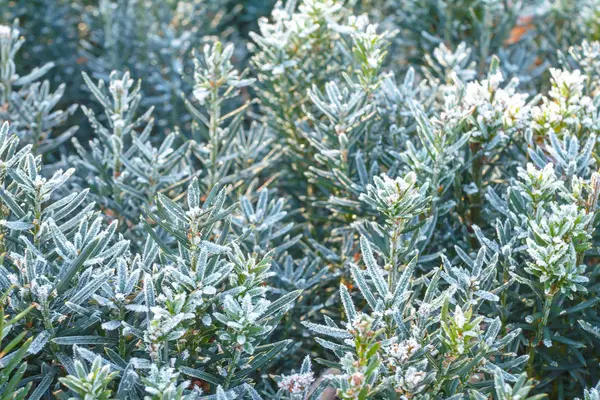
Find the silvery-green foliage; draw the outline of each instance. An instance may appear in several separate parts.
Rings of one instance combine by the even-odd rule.
[[[296,218],[310,223],[309,251],[339,266],[343,265],[342,259],[353,257],[354,229],[347,222],[369,211],[357,199],[374,175],[393,163],[386,150],[387,139],[375,103],[384,78],[380,68],[387,54],[388,34],[369,22],[366,16],[351,16],[348,8],[331,1],[308,1],[297,5],[291,0],[284,5],[279,3],[272,15],[272,21],[260,20],[261,35],[252,35],[258,50],[252,59],[258,80],[260,107],[277,140],[276,149],[281,149],[282,155],[275,166],[282,166],[281,185],[291,196],[289,204],[293,207],[303,206]],[[317,220],[327,220],[327,224],[312,224]],[[335,249],[344,248],[341,255]],[[286,188],[293,181],[293,187]]]
[[[1,97],[3,104],[9,102],[14,89],[32,83],[41,77],[46,72],[53,67],[52,63],[46,64],[39,68],[34,69],[29,73],[24,75],[18,74],[15,62],[15,56],[25,42],[24,38],[20,37],[20,33],[17,22],[12,25],[14,26],[2,25],[0,29],[1,63],[1,67],[2,71],[1,75],[2,87]]]
[[[195,58],[193,95],[201,109],[186,99],[185,104],[193,118],[191,126],[191,152],[196,159],[191,163],[200,167],[198,175],[203,189],[208,190],[217,184],[226,185],[239,192],[243,192],[250,186],[256,183],[255,180],[261,172],[272,164],[279,156],[270,148],[273,140],[267,127],[253,123],[250,127],[244,127],[245,110],[251,105],[248,101],[240,105],[235,104],[241,96],[241,92],[253,83],[255,79],[246,77],[248,71],[238,71],[232,64],[234,46],[230,43],[224,46],[219,42],[205,45],[202,54]]]
[[[597,385],[596,387],[588,388],[587,387],[584,391],[584,395],[583,399],[586,400],[595,400],[600,398],[600,389]]]
[[[577,265],[577,253],[581,253],[589,248],[589,236],[587,232],[592,216],[572,205],[559,206],[552,203],[549,212],[531,222],[531,238],[527,238],[528,252],[533,260],[525,270],[533,275],[537,276],[544,285],[545,294],[551,294],[555,290],[559,290],[564,293],[585,289],[580,284],[588,281],[584,275],[585,265]]]
[[[303,320],[317,318],[322,312],[329,313],[331,306],[337,302],[337,291],[333,284],[339,278],[341,274],[323,261],[320,257],[310,254],[301,259],[295,259],[289,254],[279,262],[274,260],[272,268],[274,273],[271,279],[274,292],[284,294],[301,291],[301,295],[297,299],[293,308],[284,318],[274,334],[286,337],[291,336],[298,338],[285,350],[289,356],[279,361],[278,369],[285,373],[296,367],[297,355],[302,353],[309,354],[314,341],[307,329],[302,324]]]
[[[49,62],[55,66],[44,74],[44,79],[49,81],[52,87],[58,87],[61,83],[65,85],[65,93],[59,104],[62,109],[75,104],[79,104],[88,98],[81,88],[83,81],[81,76],[86,60],[80,57],[79,47],[80,37],[88,35],[89,31],[87,25],[81,25],[82,17],[86,10],[85,5],[80,2],[68,0],[17,0],[5,3],[0,9],[0,17],[5,25],[18,19],[20,32],[26,39],[24,45],[16,55],[16,61],[21,71],[30,71]],[[70,119],[70,126],[80,121],[76,115]]]
[[[276,259],[281,255],[285,255],[287,251],[298,243],[302,237],[301,233],[292,236],[294,223],[288,220],[288,208],[283,198],[270,199],[270,191],[265,188],[256,193],[255,205],[247,196],[240,197],[240,208],[241,212],[232,217],[232,228],[239,237],[243,239],[242,243],[249,251],[260,253],[272,248]]]
[[[554,132],[560,139],[566,135],[574,135],[581,140],[586,138],[597,130],[598,116],[596,95],[590,91],[592,76],[584,76],[580,69],[571,70],[551,68],[551,87],[547,96],[543,97],[541,105],[532,109],[533,124],[532,128],[535,135],[547,136]]]
[[[8,151],[3,153],[3,164],[7,166],[1,183],[0,194],[2,205],[3,249],[6,253],[2,267],[2,278],[0,284],[3,291],[11,290],[11,312],[19,313],[25,310],[33,303],[35,307],[25,318],[36,338],[28,351],[39,359],[34,368],[34,376],[41,380],[36,391],[40,397],[52,382],[55,371],[50,365],[54,354],[61,353],[61,346],[73,344],[69,337],[79,338],[82,343],[111,343],[112,341],[87,331],[88,327],[100,321],[98,311],[88,310],[82,307],[113,272],[114,265],[119,257],[127,250],[127,242],[115,236],[116,223],[107,226],[91,204],[83,206],[88,190],[55,198],[56,194],[75,171],[56,171],[49,179],[40,175],[41,159],[31,154],[29,145],[14,154],[18,141],[8,133],[8,124],[4,123],[2,131],[3,143],[9,144]]]
[[[259,92],[267,121],[293,143],[300,139],[294,122],[301,112],[302,104],[308,101],[307,91],[314,84],[321,86],[333,75],[339,67],[337,62],[340,55],[332,50],[334,41],[339,38],[339,33],[329,27],[329,23],[339,23],[344,17],[347,11],[338,3],[331,0],[313,0],[302,2],[296,11],[297,1],[277,2],[270,21],[266,18],[259,20],[259,33],[252,33],[251,36],[259,50],[252,58],[252,64],[257,70],[258,81],[265,88]],[[329,64],[335,69],[325,68]]]
[[[369,173],[364,158],[364,153],[368,155],[371,149],[360,149],[361,140],[369,135],[368,125],[374,114],[372,105],[368,105],[368,94],[358,87],[356,91],[346,88],[340,88],[336,83],[332,82],[325,85],[326,94],[319,93],[316,88],[309,92],[312,102],[317,108],[320,115],[309,115],[309,119],[313,120],[314,130],[305,134],[306,139],[314,150],[317,166],[309,167],[307,174],[309,181],[317,183],[326,181],[331,187],[329,196],[325,205],[336,214],[346,214],[359,205],[356,201],[360,188],[367,184],[369,180]],[[319,120],[323,114],[327,118],[323,121]]]
[[[117,373],[110,371],[110,365],[106,364],[102,366],[102,359],[98,356],[93,361],[89,368],[80,360],[75,360],[73,367],[75,373],[64,378],[60,378],[60,382],[67,388],[69,392],[75,394],[76,398],[89,398],[101,400],[110,398],[111,392],[107,387],[110,382],[116,377]],[[73,398],[65,395],[64,398]]]
[[[598,77],[600,74],[600,66],[599,62],[600,54],[600,42],[596,41],[589,41],[585,40],[580,44],[570,47],[568,51],[568,57],[561,52],[561,64],[568,69],[580,69],[585,77],[584,83],[585,83],[584,93],[593,99],[596,99],[598,94]]]
[[[32,387],[32,382],[22,386],[20,383],[27,369],[27,363],[24,359],[28,353],[33,338],[29,338],[23,342],[23,339],[27,336],[27,331],[21,330],[9,343],[3,343],[4,340],[12,330],[14,325],[28,313],[34,307],[32,306],[11,318],[5,319],[5,305],[8,295],[8,290],[0,298],[0,348],[3,355],[0,359],[0,399],[4,400],[15,399],[25,399]]]
[[[487,78],[482,80],[469,82],[463,85],[461,81],[457,81],[454,87],[445,93],[443,109],[448,116],[450,123],[459,124],[464,124],[463,128],[467,132],[471,132],[470,141],[473,145],[471,151],[477,150],[484,154],[475,152],[472,157],[476,159],[485,156],[493,159],[512,138],[525,129],[529,114],[528,94],[517,93],[518,80],[514,78],[507,83],[503,85],[504,77],[499,67],[499,60],[494,57],[491,63]]]
[[[54,110],[65,93],[65,84],[60,84],[55,92],[50,92],[50,84],[49,80],[39,81],[55,64],[50,62],[35,68],[26,74],[17,69],[15,60],[26,40],[20,36],[19,25],[15,22],[12,26],[0,25],[0,118],[4,121],[10,122],[23,143],[32,144],[34,153],[39,154],[47,154],[56,149],[71,137],[77,131],[78,127],[62,128],[69,116],[74,113],[77,108],[76,104],[71,105],[67,110]]]
[[[382,120],[382,126],[377,129],[384,129],[388,132],[381,139],[389,143],[387,147],[392,154],[396,154],[398,148],[404,148],[405,144],[408,145],[408,140],[415,132],[415,119],[410,107],[410,103],[417,103],[421,105],[424,110],[428,110],[435,102],[437,95],[437,91],[433,89],[427,80],[423,80],[418,84],[415,82],[416,74],[414,69],[410,69],[401,81],[392,73],[386,76],[382,80],[380,90],[376,92],[377,100],[377,111]]]
[[[466,391],[471,383],[477,382],[480,375],[492,370],[494,362],[503,362],[506,376],[512,376],[508,371],[526,361],[527,357],[501,361],[502,350],[519,335],[519,328],[501,339],[497,337],[501,327],[500,319],[489,320],[486,332],[480,326],[485,317],[475,314],[481,301],[498,301],[497,296],[486,291],[491,273],[495,268],[495,260],[484,269],[485,251],[481,251],[476,261],[469,260],[472,270],[468,276],[466,270],[448,268],[452,275],[438,270],[419,278],[412,277],[418,262],[418,254],[405,261],[398,254],[412,254],[404,249],[410,246],[410,241],[402,241],[403,233],[408,230],[406,224],[425,211],[422,196],[415,187],[414,176],[377,182],[375,187],[368,187],[369,195],[362,198],[377,207],[387,218],[383,230],[389,230],[390,240],[373,242],[363,235],[360,240],[362,256],[366,269],[350,264],[354,283],[371,310],[367,314],[356,308],[351,293],[346,285],[340,285],[340,295],[346,321],[341,326],[326,316],[325,326],[305,321],[306,326],[317,335],[327,337],[316,340],[340,359],[334,365],[341,369],[341,374],[328,377],[340,398],[399,398],[403,395],[451,396]],[[440,278],[444,278],[450,286],[440,288]],[[488,361],[478,366],[481,359]],[[381,256],[384,266],[378,263]]]
[[[75,134],[79,127],[73,126],[62,131],[62,127],[77,108],[77,105],[70,106],[67,110],[55,110],[56,105],[61,101],[65,91],[65,85],[61,84],[55,92],[50,92],[50,81],[46,81],[33,83],[12,97],[13,115],[12,120],[16,130],[21,132],[20,135],[24,143],[32,143],[34,153],[44,155],[50,153],[58,148]]]
[[[294,195],[292,204],[299,202],[307,207],[303,218],[309,222],[313,218],[309,215],[316,213],[328,220],[327,227],[315,226],[315,235],[310,241],[313,248],[322,256],[333,260],[339,256],[318,242],[328,239],[328,231],[344,250],[343,257],[352,257],[353,230],[346,222],[368,212],[357,199],[373,176],[388,168],[393,169],[394,160],[388,155],[389,144],[394,142],[383,134],[386,124],[378,114],[377,103],[381,87],[386,77],[380,70],[387,53],[388,33],[378,33],[378,25],[370,23],[365,16],[345,17],[346,9],[335,10],[337,16],[327,17],[327,33],[332,39],[339,36],[339,44],[322,44],[333,47],[340,54],[336,64],[340,69],[330,82],[313,79],[306,91],[307,98],[302,101],[294,127],[296,131],[284,147],[295,150],[296,154],[285,154],[283,161],[292,163],[293,169],[287,173],[303,172],[307,193]],[[290,19],[301,21],[324,11],[323,4],[307,2]],[[305,160],[314,157],[315,162],[308,165]],[[282,126],[278,126],[276,132],[281,132]],[[277,88],[275,95],[281,96]]]
[[[184,374],[223,386],[227,390],[243,385],[254,370],[264,365],[289,345],[289,340],[262,344],[300,293],[296,291],[271,299],[267,297],[270,291],[265,284],[270,276],[271,254],[247,254],[238,247],[236,236],[229,235],[231,223],[228,216],[237,206],[225,207],[225,191],[213,189],[203,202],[198,180],[194,178],[188,190],[186,208],[159,194],[157,201],[157,211],[151,217],[161,229],[172,235],[173,242],[163,242],[155,229],[149,231],[161,248],[162,273],[156,276],[156,283],[148,276],[147,286],[152,288],[153,295],[146,300],[150,328],[145,338],[152,359],[168,359],[170,345],[177,347],[184,344],[190,353],[189,367],[182,369]],[[191,335],[194,326],[205,333]]]
[[[16,154],[17,138],[8,134],[8,124],[3,124],[2,137],[7,146],[2,152],[7,165],[2,184],[4,246],[7,253],[2,270],[2,289],[11,291],[11,312],[32,311],[24,317],[37,337],[27,351],[38,356],[39,379],[46,385],[35,388],[41,396],[49,387],[57,373],[46,362],[56,353],[71,375],[60,381],[72,392],[110,398],[116,393],[150,394],[152,398],[181,398],[182,394],[189,396],[196,390],[183,380],[183,374],[231,389],[247,390],[246,383],[253,372],[267,363],[290,344],[288,340],[263,343],[300,293],[298,289],[279,296],[270,296],[266,282],[271,276],[271,252],[261,255],[244,253],[235,242],[244,238],[229,234],[229,215],[237,206],[225,207],[225,192],[213,190],[203,203],[197,179],[193,179],[188,190],[186,208],[158,193],[155,213],[148,209],[145,221],[148,236],[141,254],[129,255],[129,242],[116,235],[117,222],[105,226],[101,215],[94,211],[94,203],[85,206],[86,191],[54,200],[53,195],[74,171],[57,171],[50,180],[40,176],[41,161],[30,153],[30,145]],[[93,363],[89,373],[85,371],[84,361],[68,362],[71,348],[74,356]],[[184,354],[173,370],[174,354]],[[110,382],[118,376],[120,384],[116,388]]]
[[[577,138],[571,139],[573,151],[569,152],[573,160],[566,169],[554,170],[552,154],[562,154],[562,143],[552,134],[552,140],[543,152],[539,147],[534,154],[537,166],[529,164],[526,169],[521,168],[518,173],[519,179],[508,190],[506,203],[502,203],[499,197],[492,191],[487,192],[489,201],[511,223],[503,226],[497,221],[498,232],[500,236],[512,235],[518,240],[509,242],[511,257],[522,261],[504,272],[505,279],[510,275],[523,288],[520,292],[527,300],[518,307],[513,307],[505,314],[508,318],[516,312],[526,313],[525,321],[531,325],[529,373],[545,358],[555,358],[557,351],[568,351],[568,355],[583,361],[585,356],[575,346],[584,346],[583,342],[590,340],[587,332],[593,332],[593,326],[585,321],[592,312],[596,290],[590,283],[597,281],[597,272],[589,270],[584,262],[597,224],[598,174],[589,172],[594,162],[584,153],[578,153]],[[565,331],[560,328],[565,320],[577,327],[572,331]],[[502,303],[510,305],[510,291],[508,297],[503,298]],[[579,374],[582,370],[570,368],[569,373]],[[554,378],[549,376],[541,384],[546,385]],[[574,168],[579,163],[582,168]],[[520,247],[519,242],[526,246]]]
[[[326,388],[326,381],[322,380],[320,383],[316,383],[311,361],[308,356],[303,359],[301,368],[298,372],[292,371],[291,375],[282,375],[277,378],[277,385],[279,390],[271,395],[272,398],[278,399],[301,400],[316,400],[321,397]]]
[[[11,122],[0,129],[0,332],[0,397],[18,398],[241,399],[437,399],[595,398],[600,377],[600,289],[597,148],[600,78],[596,0],[575,1],[291,0],[272,5],[271,1],[41,0],[14,0],[0,6],[2,42],[0,119]]]
[[[527,35],[515,35],[513,30],[522,25],[521,17],[526,18],[530,13],[527,6],[533,2],[521,1],[510,4],[502,1],[444,1],[414,0],[406,1],[388,0],[379,5],[374,4],[372,13],[382,13],[382,19],[390,25],[399,29],[394,46],[402,55],[399,59],[422,65],[437,46],[443,43],[453,51],[458,49],[464,43],[472,49],[471,57],[477,66],[476,73],[481,79],[485,74],[490,56],[504,52],[507,57],[512,58],[513,53],[517,53],[528,45],[530,41]],[[518,66],[515,71],[527,66],[536,58],[529,52],[521,55],[522,59],[515,59]]]
[[[530,395],[530,394],[534,388],[534,384],[533,380],[527,380],[526,374],[522,374],[518,376],[518,380],[513,384],[506,382],[501,370],[496,370],[494,376],[494,396],[499,400],[538,400],[546,397],[545,394]],[[487,397],[476,391],[472,391],[469,398],[473,400],[480,400],[487,399]]]
[[[364,17],[350,16],[349,10],[336,0],[311,0],[298,3],[292,0],[276,3],[270,19],[264,18],[259,21],[259,33],[250,33],[257,49],[251,60],[258,81],[258,96],[265,121],[277,135],[282,147],[284,163],[291,163],[296,167],[288,169],[286,175],[299,176],[305,193],[299,192],[294,200],[312,208],[312,196],[305,196],[308,189],[303,176],[309,165],[306,160],[312,159],[315,152],[330,152],[329,158],[335,157],[337,162],[345,162],[339,159],[340,149],[344,144],[335,139],[335,119],[341,117],[338,112],[353,112],[352,107],[362,107],[359,83],[356,88],[340,89],[346,91],[346,102],[352,95],[354,104],[343,110],[338,106],[331,116],[325,132],[312,132],[312,127],[303,122],[307,116],[314,121],[324,119],[324,110],[314,103],[315,93],[325,90],[325,84],[331,81],[341,81],[341,73],[354,71],[363,78],[362,86],[367,87],[378,84],[373,80],[385,53],[385,46],[381,46],[373,26],[367,34],[368,20]],[[319,148],[310,143],[311,136],[317,141],[326,135],[330,139]],[[363,42],[367,35],[372,36],[373,43]],[[351,46],[355,37],[357,46]],[[354,82],[361,82],[355,77]]]
[[[102,105],[106,122],[101,122],[95,112],[87,107],[82,107],[96,136],[88,144],[89,150],[75,138],[73,143],[79,155],[71,160],[77,168],[80,181],[77,185],[89,187],[94,200],[105,208],[105,212],[121,222],[136,246],[142,241],[139,220],[142,207],[152,207],[156,195],[160,192],[175,194],[180,192],[181,184],[189,173],[184,161],[189,147],[188,141],[179,146],[177,133],[168,134],[156,147],[153,141],[154,120],[152,116],[152,108],[138,116],[138,110],[141,100],[141,82],[134,83],[128,72],[120,76],[115,72],[111,75],[107,92],[103,80],[97,84],[93,83],[88,76],[84,75],[85,81],[98,102]]]
[[[184,391],[190,386],[190,381],[179,382],[179,373],[170,367],[164,367],[160,369],[155,365],[153,364],[147,377],[142,379],[142,380],[145,385],[145,399],[160,400],[191,399],[197,398],[199,393],[184,395]]]
[[[531,21],[539,32],[540,41],[538,46],[545,56],[553,60],[560,59],[560,52],[565,52],[570,46],[579,45],[584,41],[594,41],[600,39],[600,32],[597,27],[597,23],[600,17],[598,13],[598,2],[595,0],[585,0],[580,2],[566,1],[553,1],[549,0],[541,2],[534,16]],[[557,58],[557,50],[559,53]]]
[[[417,121],[418,141],[407,142],[407,149],[396,156],[422,180],[429,182],[433,192],[436,217],[450,225],[444,237],[451,240],[453,236],[451,229],[463,230],[465,226],[452,222],[456,217],[470,225],[479,225],[483,223],[481,204],[486,188],[497,174],[503,174],[505,169],[514,171],[514,165],[498,163],[509,155],[518,157],[524,145],[524,137],[529,127],[531,103],[536,99],[529,100],[527,95],[516,91],[518,82],[515,77],[504,86],[498,58],[492,57],[487,79],[464,82],[457,78],[451,79],[452,83],[440,86],[439,99],[434,107],[438,109],[429,117],[421,105],[413,103],[411,109]],[[463,231],[459,237],[467,233]],[[462,245],[458,240],[455,244]]]
[[[368,185],[366,194],[360,196],[361,200],[375,206],[377,210],[387,218],[387,222],[390,226],[397,225],[409,220],[422,213],[426,210],[430,199],[426,197],[428,186],[424,185],[420,188],[416,188],[416,174],[407,174],[406,178],[400,177],[392,179],[386,175],[374,178],[374,185]]]
[[[184,2],[145,0],[124,1],[120,0],[103,0],[96,3],[90,13],[85,13],[82,18],[90,32],[81,42],[80,52],[85,61],[85,70],[91,72],[95,77],[107,80],[112,70],[129,71],[134,76],[143,78],[143,97],[142,102],[145,107],[157,106],[157,125],[161,131],[168,131],[174,124],[187,124],[190,120],[180,96],[181,92],[188,92],[191,86],[185,76],[190,75],[193,69],[191,53],[193,49],[199,47],[211,35],[234,39],[238,33],[227,29],[227,25],[241,10],[228,1],[188,1]]]
[[[471,61],[472,48],[467,47],[466,43],[462,42],[453,50],[450,49],[443,43],[434,49],[431,55],[427,54],[424,55],[426,63],[424,70],[425,76],[432,82],[438,81],[444,84],[452,84],[456,80],[463,82],[467,82],[476,78],[475,64]]]

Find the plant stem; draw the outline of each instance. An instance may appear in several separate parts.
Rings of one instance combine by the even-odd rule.
[[[543,307],[542,312],[542,319],[538,322],[535,336],[532,343],[530,340],[529,351],[529,358],[527,368],[527,373],[529,377],[533,377],[534,370],[535,350],[541,340],[543,336],[543,329],[547,324],[554,296],[554,294],[550,294],[545,298]]]
[[[233,357],[231,363],[230,363],[227,371],[227,375],[223,387],[224,385],[224,390],[230,389],[229,388],[231,381],[231,379],[238,361],[239,357],[241,353],[240,349],[236,347],[236,349]]]

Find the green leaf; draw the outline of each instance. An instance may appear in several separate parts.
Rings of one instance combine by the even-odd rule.
[[[70,346],[75,345],[115,345],[116,343],[114,339],[108,337],[98,336],[67,336],[63,337],[57,337],[50,340],[59,345],[66,345]]]
[[[55,288],[59,294],[62,294],[68,287],[71,280],[87,260],[94,256],[96,249],[103,238],[103,234],[100,234],[88,243],[74,261],[67,265],[65,269],[62,270]]]

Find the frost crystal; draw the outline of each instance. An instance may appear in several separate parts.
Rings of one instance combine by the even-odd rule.
[[[313,372],[307,372],[309,373],[287,375],[283,375],[278,383],[278,387],[285,390],[290,393],[298,394],[299,393],[304,393],[310,386],[314,381],[314,377]]]

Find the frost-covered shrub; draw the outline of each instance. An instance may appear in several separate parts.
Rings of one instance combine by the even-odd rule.
[[[14,1],[0,6],[0,399],[441,399],[598,399],[600,375],[600,270],[598,266],[600,174],[597,163],[600,104],[600,52],[595,1],[390,1],[289,0],[285,2],[188,0]]]

